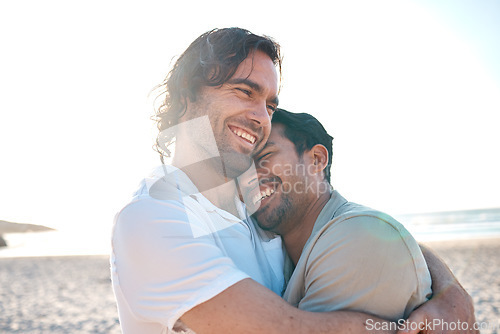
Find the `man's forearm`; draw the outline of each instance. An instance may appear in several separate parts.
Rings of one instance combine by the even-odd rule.
[[[200,334],[211,333],[327,333],[395,333],[395,327],[388,322],[381,319],[357,312],[341,311],[321,313],[306,312],[293,307],[278,296],[250,279],[246,279],[237,283],[206,302],[197,306],[183,315],[181,319],[189,328]]]
[[[432,280],[433,297],[414,311],[410,316],[409,321],[416,324],[434,323],[435,319],[443,323],[465,323],[467,329],[459,332],[461,333],[478,334],[479,332],[474,329],[475,317],[473,300],[463,287],[460,284],[446,264],[432,251],[425,246],[421,246],[422,251],[428,265]],[[454,333],[454,330],[443,331],[438,328],[425,329],[420,333],[442,333]],[[415,326],[408,333],[415,334],[420,332],[419,327]]]
[[[463,289],[463,288],[458,281],[449,268],[440,257],[426,246],[420,245],[423,254],[428,266],[431,275],[432,281],[432,289],[434,294],[438,294],[452,285],[456,285]]]

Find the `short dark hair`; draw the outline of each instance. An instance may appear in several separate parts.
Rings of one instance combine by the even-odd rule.
[[[277,67],[281,79],[281,66],[282,60],[279,44],[269,37],[256,35],[247,30],[234,27],[235,28],[215,29],[207,32],[198,37],[184,52],[177,60],[163,82],[157,88],[162,101],[155,113],[155,118],[159,132],[177,124],[180,117],[185,113],[188,100],[195,101],[201,88],[205,86],[219,86],[223,84],[233,76],[241,62],[245,60],[251,52],[258,50],[266,53]],[[159,147],[159,137],[156,141],[156,149],[162,156],[170,153]],[[173,138],[163,138],[162,142],[167,146],[172,143]]]
[[[282,124],[284,127],[284,136],[294,144],[297,153],[300,157],[306,150],[310,150],[314,145],[319,144],[325,146],[328,152],[328,163],[325,169],[325,179],[330,183],[331,175],[332,153],[332,145],[333,137],[329,135],[321,123],[313,116],[307,113],[293,113],[283,109],[278,108],[273,115],[272,120],[272,124]]]

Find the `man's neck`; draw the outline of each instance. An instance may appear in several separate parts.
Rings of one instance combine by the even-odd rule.
[[[188,176],[191,181],[204,196],[214,205],[236,216],[238,215],[236,205],[234,200],[237,195],[237,189],[234,180],[227,178],[220,157],[216,157],[214,158],[208,159],[195,163],[187,165],[181,161],[174,159],[172,164],[180,169]]]
[[[287,223],[294,227],[281,235],[287,252],[294,264],[296,265],[301,255],[303,249],[312,232],[317,218],[324,207],[332,195],[332,192],[325,192],[311,202],[304,211],[304,214],[293,217],[293,221]]]

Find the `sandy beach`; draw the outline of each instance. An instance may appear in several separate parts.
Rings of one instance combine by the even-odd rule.
[[[63,257],[34,257],[0,258],[0,333],[120,333],[116,307],[110,281],[109,261],[107,256],[67,256]]]
[[[453,241],[433,242],[426,244],[432,249],[436,251],[445,261],[474,300],[476,317],[477,322],[490,328],[484,328],[480,333],[500,333],[500,238],[492,238],[490,239],[484,239]]]
[[[66,257],[36,257],[0,258],[0,333],[120,333],[116,308],[110,283],[108,258],[104,256],[68,256]],[[477,321],[494,325],[499,324],[500,317],[500,239],[487,239],[485,240],[434,242],[429,244],[449,265],[475,301]],[[481,331],[483,333],[499,333],[499,328]]]

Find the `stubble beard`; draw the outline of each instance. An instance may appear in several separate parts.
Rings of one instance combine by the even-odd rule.
[[[239,153],[232,151],[225,151],[220,149],[220,155],[223,168],[223,172],[227,178],[231,179],[235,179],[243,174],[247,170],[249,169],[253,161],[250,156],[245,154]]]
[[[237,145],[233,133],[229,129],[226,123],[224,122],[222,134],[217,135],[214,129],[214,134],[224,170],[225,176],[231,179],[234,179],[240,176],[249,169],[253,162],[253,158],[256,151],[245,153],[238,152],[233,145]],[[258,144],[260,148],[263,145]]]
[[[222,119],[219,115],[223,114],[216,105],[212,101],[210,97],[202,94],[200,94],[196,103],[192,104],[192,113],[197,117],[208,115],[211,128],[206,130],[210,130],[214,137],[220,159],[220,163],[216,163],[214,167],[225,177],[229,179],[235,179],[248,170],[253,162],[253,157],[258,149],[256,149],[252,152],[245,154],[236,151],[235,144],[235,138],[233,138],[233,134],[227,126],[227,119]],[[199,138],[199,149],[204,150],[204,142],[210,137],[199,133],[194,135]],[[262,142],[255,147],[263,148]],[[223,126],[217,127],[218,123]]]
[[[287,221],[289,216],[292,211],[292,203],[289,194],[282,193],[282,197],[279,204],[274,209],[270,210],[265,210],[261,211],[257,210],[252,216],[260,227],[264,230],[273,232],[281,234],[284,226],[286,225],[282,223]]]

